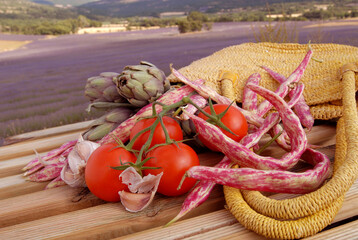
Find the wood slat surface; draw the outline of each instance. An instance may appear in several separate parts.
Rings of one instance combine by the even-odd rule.
[[[185,196],[171,198],[158,195],[150,206],[140,213],[131,213],[124,210],[120,203],[107,203],[97,198],[85,189],[66,186],[44,190],[46,183],[37,183],[25,181],[21,170],[29,161],[35,157],[33,149],[37,150],[42,155],[68,141],[77,139],[81,131],[81,124],[78,125],[54,129],[48,129],[25,136],[14,137],[14,143],[0,148],[0,239],[206,239],[265,239],[244,228],[225,208],[225,202],[221,186],[217,186],[207,201],[201,206],[191,212],[180,221],[166,228],[162,227],[178,213]],[[358,209],[358,183],[357,181],[347,193],[343,206],[337,215],[331,228],[307,239],[358,239],[357,223]],[[317,146],[333,160],[335,139],[335,126],[331,124],[317,125],[308,134],[309,143]],[[208,152],[203,152],[198,155],[203,165],[213,165],[222,158],[223,154]],[[273,144],[264,153],[278,157],[284,153]],[[285,194],[275,194],[270,197],[277,199],[284,199],[294,196]]]

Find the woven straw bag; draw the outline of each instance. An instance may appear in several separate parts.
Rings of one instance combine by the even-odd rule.
[[[241,102],[244,85],[248,77],[254,73],[260,73],[261,77],[260,85],[274,91],[279,85],[261,66],[265,66],[287,77],[295,70],[307,52],[308,45],[292,44],[258,43],[246,43],[225,48],[205,58],[198,60],[179,70],[182,74],[191,80],[200,79],[204,79],[206,84],[222,94],[234,99],[238,102]],[[313,53],[313,57],[321,61],[317,61],[311,60],[307,68],[301,81],[305,84],[304,96],[314,118],[324,120],[333,119],[342,116],[342,91],[339,91],[340,87],[340,67],[346,63],[354,63],[358,62],[358,48],[346,45],[330,44],[312,44]],[[228,71],[237,74],[237,82],[219,81],[223,71]],[[169,79],[173,82],[177,81],[173,75],[169,75]],[[358,80],[355,88],[358,89]]]
[[[292,239],[302,238],[315,234],[331,223],[341,206],[346,193],[358,177],[358,119],[356,98],[355,93],[358,87],[358,48],[343,45],[331,44],[316,44],[312,46],[314,57],[323,61],[311,61],[306,70],[302,81],[305,85],[304,97],[315,119],[339,119],[337,125],[336,150],[333,175],[329,181],[316,191],[291,199],[277,200],[271,199],[256,191],[242,190],[224,186],[224,193],[228,208],[238,221],[247,228],[259,234],[269,238]],[[188,66],[178,70],[191,80],[204,79],[207,85],[212,87],[222,94],[241,103],[243,87],[247,79],[251,74],[258,72],[262,75],[261,85],[272,90],[276,89],[278,85],[260,66],[265,66],[288,77],[300,63],[307,51],[307,45],[291,44],[256,43],[249,43],[226,48],[207,57],[194,62]],[[220,81],[223,71],[228,71],[235,74],[237,81]],[[173,83],[177,80],[172,76],[168,76]]]

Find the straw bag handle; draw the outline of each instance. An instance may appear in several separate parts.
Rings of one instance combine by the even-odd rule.
[[[337,128],[336,151],[334,166],[334,173],[331,180],[316,191],[292,199],[278,200],[271,199],[264,196],[259,192],[255,191],[245,191],[225,186],[224,189],[225,198],[230,211],[243,226],[259,234],[269,238],[292,239],[302,238],[315,234],[331,223],[341,206],[346,193],[358,177],[358,121],[357,108],[355,94],[355,72],[358,72],[358,66],[355,64],[346,64],[341,69],[342,76],[343,106],[343,117],[338,121]]]

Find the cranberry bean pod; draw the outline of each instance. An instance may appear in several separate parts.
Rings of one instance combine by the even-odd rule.
[[[42,169],[27,177],[26,180],[38,182],[48,181],[56,178],[59,176],[62,169],[65,165],[65,164],[64,160],[63,162],[60,162],[52,164],[46,166]]]
[[[286,131],[283,130],[285,129],[282,129],[281,125],[274,125],[272,129],[269,132],[272,137],[276,136],[277,134],[281,133],[281,135],[276,139],[276,143],[282,148],[287,151],[290,151],[291,149],[290,141]],[[304,89],[304,85],[302,84],[298,84],[295,89],[296,92],[292,99],[288,102],[288,107],[291,108],[296,105],[299,101],[299,100],[303,93]]]
[[[50,183],[46,185],[45,189],[49,189],[65,185],[67,184],[62,180],[61,176],[59,176],[57,177],[50,182]]]
[[[307,139],[304,131],[299,123],[299,120],[289,107],[285,101],[272,92],[259,86],[250,84],[247,86],[273,103],[279,113],[283,123],[284,127],[288,134],[291,140],[291,151],[287,153],[280,159],[269,157],[260,156],[254,153],[248,148],[226,136],[216,126],[212,125],[192,114],[189,115],[196,127],[198,133],[199,133],[204,137],[215,143],[220,150],[233,161],[237,163],[241,166],[251,167],[259,169],[282,169],[282,170],[290,168],[296,164],[307,145]]]
[[[254,132],[247,135],[243,138],[241,139],[240,144],[248,148],[254,147],[259,141],[264,134],[265,134],[273,127],[277,124],[278,124],[280,120],[279,116],[280,115],[276,112],[268,115],[265,119],[262,125]]]
[[[205,98],[198,94],[193,94],[195,95],[190,96],[190,98],[198,107],[202,108],[206,106],[207,102],[206,98]],[[185,106],[186,111],[191,113],[194,114],[199,110],[194,106],[192,104],[188,104],[186,108]],[[187,120],[189,119],[184,113],[182,116],[183,120]]]
[[[26,171],[23,175],[23,176],[27,176],[32,174],[44,167],[45,165],[41,163],[40,163],[36,165],[30,169]],[[58,162],[61,157],[60,155],[58,156],[56,156],[52,158],[45,162],[49,164],[45,164],[47,165],[54,164]]]
[[[308,162],[311,162],[315,164],[314,168],[301,173],[278,170],[261,170],[249,168],[239,168],[229,169],[200,166],[196,166],[189,169],[186,173],[188,177],[194,178],[203,181],[213,181],[218,184],[224,185],[241,189],[250,190],[285,193],[304,194],[312,191],[318,188],[330,174],[330,162],[327,156],[317,151],[308,148],[302,156],[302,158]]]
[[[252,84],[259,85],[259,83],[261,79],[261,75],[259,73],[255,73],[250,76],[249,77],[246,83],[243,91],[242,104],[243,109],[253,112],[256,112],[257,110],[258,105],[257,104],[257,94],[250,89],[245,86],[250,83]]]
[[[110,133],[101,139],[98,143],[102,145],[106,143],[112,142],[114,141],[111,135],[114,135],[123,142],[125,142],[129,139],[130,131],[136,122],[138,118],[149,116],[152,114],[152,102],[142,108],[134,115],[120,124],[119,126]],[[187,96],[195,90],[187,85],[183,86],[183,87],[167,92],[160,97],[157,101],[164,104],[169,105],[179,101],[184,97]],[[162,110],[162,106],[158,105],[157,104],[156,109],[158,113]],[[204,80],[196,80],[195,83],[202,84]]]
[[[210,87],[203,84],[195,81],[191,81],[188,79],[178,71],[173,68],[172,67],[172,72],[174,76],[175,76],[182,82],[190,86],[196,90],[199,94],[205,98],[209,98],[209,97],[216,102],[222,104],[230,105],[231,104],[239,109],[243,114],[248,122],[257,125],[259,125],[257,118],[254,114],[237,106],[235,102],[231,103],[233,102],[230,99],[220,95],[215,90]]]
[[[282,83],[276,91],[276,92],[279,96],[283,97],[287,94],[288,90],[288,85],[293,82],[297,82],[301,79],[306,68],[311,58],[313,53],[311,49],[309,49],[309,50],[302,61],[292,74],[288,77],[286,81]],[[271,105],[269,101],[263,101],[258,107],[258,114],[259,116],[263,116],[271,109]]]
[[[191,191],[183,203],[182,208],[180,212],[170,223],[177,220],[193,209],[197,207],[205,201],[209,196],[211,191],[216,184],[211,181],[200,181],[196,187]],[[264,134],[274,125],[277,124],[280,119],[279,114],[276,112],[269,115],[264,121],[260,128],[254,133],[243,138],[240,143],[244,145],[248,148],[250,148],[256,144],[262,136]],[[225,156],[222,161],[218,163],[215,167],[218,168],[228,168],[231,164],[231,160]],[[295,99],[291,99],[293,100],[288,104],[295,104]]]
[[[46,158],[46,162],[42,157],[41,159],[37,158],[38,163],[28,170],[22,175],[27,176],[28,176],[35,173],[37,171],[49,165],[53,165],[61,161],[66,161],[67,155],[68,157],[69,152],[71,152],[74,146],[69,146],[68,148],[61,153],[50,158]],[[76,142],[78,141],[74,141],[72,142]]]
[[[215,182],[211,181],[202,180],[195,186],[187,196],[182,205],[181,211],[180,211],[178,215],[167,224],[168,225],[176,221],[195,208],[199,206],[208,199],[209,196],[216,184]],[[228,168],[231,164],[231,160],[225,156],[219,163],[215,165],[215,168]]]
[[[302,125],[306,127],[309,131],[313,126],[314,122],[314,119],[310,111],[310,109],[305,100],[303,95],[294,107],[294,109],[297,115],[300,119]],[[282,84],[283,83],[288,80],[281,74],[275,72],[269,68],[267,67],[261,67],[264,69],[277,81]],[[290,90],[289,95],[291,98],[295,93],[291,91]]]
[[[70,141],[65,143],[58,148],[50,151],[43,157],[42,158],[43,161],[47,161],[61,154],[68,149],[73,147],[77,142],[77,140],[73,140],[75,141]],[[25,171],[30,169],[36,166],[41,165],[43,165],[38,161],[40,160],[36,157],[27,164],[22,170]]]

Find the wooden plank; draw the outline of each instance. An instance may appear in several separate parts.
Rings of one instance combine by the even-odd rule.
[[[108,203],[97,206],[63,214],[2,228],[0,230],[0,236],[5,239],[40,239],[45,238],[68,239],[98,238],[107,239],[121,236],[163,225],[174,217],[178,213],[185,196],[173,198],[157,196],[151,205],[146,209],[138,213],[132,213],[125,211],[120,203]],[[186,216],[188,218],[204,214],[222,209],[224,206],[223,194],[220,188],[215,188],[209,200]]]
[[[337,240],[335,239],[344,240],[349,240],[358,239],[358,220],[352,222],[344,224],[340,226],[322,232],[310,237],[306,238],[308,240],[316,240],[320,239],[329,240]]]
[[[358,179],[352,186],[346,194],[345,197],[343,204],[341,208],[335,218],[333,222],[338,222],[349,218],[354,216],[358,216],[358,200],[357,202],[358,194]],[[358,236],[358,231],[357,234]]]
[[[235,239],[239,238],[243,240],[247,240],[266,239],[253,232],[246,229],[239,223],[233,224],[231,220],[236,220],[227,210],[221,210],[208,214],[199,216],[195,218],[180,221],[166,228],[160,227],[154,228],[122,237],[121,239],[135,240],[136,239],[155,239],[160,236],[169,236],[168,239],[180,239],[184,238],[189,239],[201,239],[205,240],[212,239]],[[358,215],[358,201],[355,200],[358,198],[358,181],[356,181],[352,188],[347,192],[345,200],[342,207],[333,221],[333,223]],[[284,194],[276,194],[271,196],[273,199],[282,199],[290,195]],[[221,220],[223,215],[226,215],[225,220],[222,225],[210,220],[216,218]],[[191,226],[190,232],[181,231],[181,229],[185,229],[189,226]],[[358,234],[357,229],[355,234]]]
[[[49,137],[55,135],[66,133],[74,132],[83,131],[89,127],[90,125],[94,120],[90,120],[88,121],[87,121],[60,126],[31,132],[21,134],[9,137],[4,140],[4,145],[7,145],[12,144],[26,140],[32,140],[45,137]]]
[[[92,194],[85,188],[72,188],[68,186],[64,186],[34,193],[26,194],[16,197],[0,200],[0,228],[31,221],[51,216],[58,215],[69,212],[94,206],[105,203],[105,202],[99,199]]]
[[[44,190],[44,189],[48,183],[49,182],[32,182],[26,181],[22,175],[22,174],[18,175],[15,175],[3,178],[0,179],[0,200],[8,198],[10,198],[33,192]]]
[[[187,220],[182,220],[168,227],[159,227],[145,231],[121,237],[119,239],[128,240],[142,240],[140,239],[152,240],[161,239],[164,235],[166,239],[177,239],[190,238],[191,236],[195,236],[195,240],[199,234],[203,234],[207,232],[215,231],[215,229],[224,228],[228,226],[234,225],[237,221],[227,210],[223,209],[217,211],[206,214],[202,216],[193,217]],[[245,230],[244,227],[241,226],[242,230]]]
[[[26,181],[24,177],[22,172],[20,174],[8,176],[6,177],[0,178],[0,200],[2,199],[14,197],[29,193],[43,190],[48,182],[41,182],[41,183]],[[221,153],[204,152],[197,155],[200,159],[201,165],[209,165],[211,166],[216,164],[223,156]],[[7,173],[1,173],[5,175]],[[0,171],[2,170],[0,167]]]
[[[0,148],[0,164],[0,174],[5,177],[0,178],[0,199],[5,199],[0,201],[0,219],[8,220],[9,224],[0,230],[0,235],[10,238],[41,238],[45,237],[65,239],[88,238],[101,238],[105,239],[122,236],[129,236],[133,233],[144,231],[156,227],[160,228],[178,213],[184,197],[176,198],[166,198],[159,195],[148,209],[140,213],[127,213],[120,204],[113,203],[86,205],[85,210],[79,205],[68,203],[71,193],[64,193],[65,196],[61,196],[61,190],[69,187],[53,189],[53,193],[47,191],[41,191],[47,183],[38,183],[26,182],[22,176],[16,173],[16,166],[22,166],[34,152],[28,150],[30,145],[35,146],[46,144],[53,139],[69,135],[65,134],[47,138],[47,142],[41,142],[42,139],[27,141]],[[176,224],[185,223],[186,219],[192,220],[194,216],[206,217],[206,214],[222,210],[224,206],[224,199],[220,187],[217,187],[210,199],[200,207],[191,212],[181,221]],[[323,125],[314,127],[308,135],[309,143],[321,146],[329,146],[335,143],[335,127]],[[206,152],[199,154],[202,165],[212,165],[222,158],[222,154]],[[231,232],[233,227],[239,223],[233,223],[225,226],[215,228],[215,234],[221,228]],[[355,206],[350,204],[345,212],[345,217],[349,216]],[[11,151],[25,145],[25,153],[20,149],[20,154],[15,154]],[[273,152],[277,157],[277,150],[276,146],[270,146]],[[245,229],[240,234],[252,234],[257,235]],[[2,152],[10,152],[9,157],[2,157]],[[16,222],[16,217],[24,216],[23,220]],[[62,139],[62,142],[58,141],[58,146],[67,141]],[[205,236],[205,231],[195,235]],[[332,155],[332,149],[328,147],[329,155]],[[47,151],[57,147],[49,146]],[[6,172],[11,170],[16,176]],[[1,216],[2,209],[10,209],[5,211]],[[47,200],[40,200],[48,195]],[[37,213],[40,208],[45,210]],[[12,201],[17,204],[11,205]],[[78,135],[72,138],[76,139]],[[11,148],[16,145],[16,148]],[[46,231],[39,230],[46,229]]]
[[[268,238],[266,238],[261,236],[245,228],[239,223],[235,223],[235,224],[221,228],[208,232],[199,234],[188,239],[196,240],[196,239],[201,240],[222,239],[220,240],[228,239],[226,240],[233,239],[244,239],[263,240]]]
[[[6,222],[14,224],[13,223],[12,219],[22,215],[30,215],[27,218],[23,217],[19,219],[19,223],[25,222],[25,220],[30,218],[34,220],[43,217],[43,215],[38,213],[38,209],[46,209],[50,212],[55,210],[51,210],[50,206],[57,207],[56,203],[61,199],[68,202],[68,199],[75,195],[69,190],[65,191],[62,187],[60,188],[53,189],[42,191],[47,183],[37,183],[25,181],[25,179],[20,174],[15,176],[11,176],[4,178],[0,178],[0,199],[4,199],[0,203],[0,219],[2,219]],[[198,154],[202,165],[214,165],[218,160],[222,158],[222,154],[205,152],[205,153]],[[64,189],[73,189],[65,185]],[[91,193],[90,199],[95,198]],[[46,196],[46,201],[43,201],[44,196]],[[16,202],[16,204],[10,204],[11,202]],[[76,192],[76,188],[71,191]],[[31,193],[33,194],[24,195],[27,193]],[[34,201],[28,201],[29,198]],[[8,209],[8,203],[11,207]],[[56,210],[57,212],[61,212],[61,210]],[[68,206],[63,209],[69,208]],[[62,192],[63,196],[60,196]],[[33,212],[30,212],[31,208]]]
[[[21,157],[32,154],[34,153],[34,149],[39,152],[49,151],[56,148],[60,146],[64,143],[70,141],[78,139],[81,133],[80,131],[76,132],[70,133],[51,137],[32,140],[22,142],[6,146],[0,147],[0,160],[7,160],[13,158]]]
[[[22,174],[23,172],[21,169],[30,161],[36,157],[35,154],[31,154],[33,155],[27,155],[23,157],[15,158],[7,160],[0,161],[0,179],[4,177],[6,177],[14,175]]]

